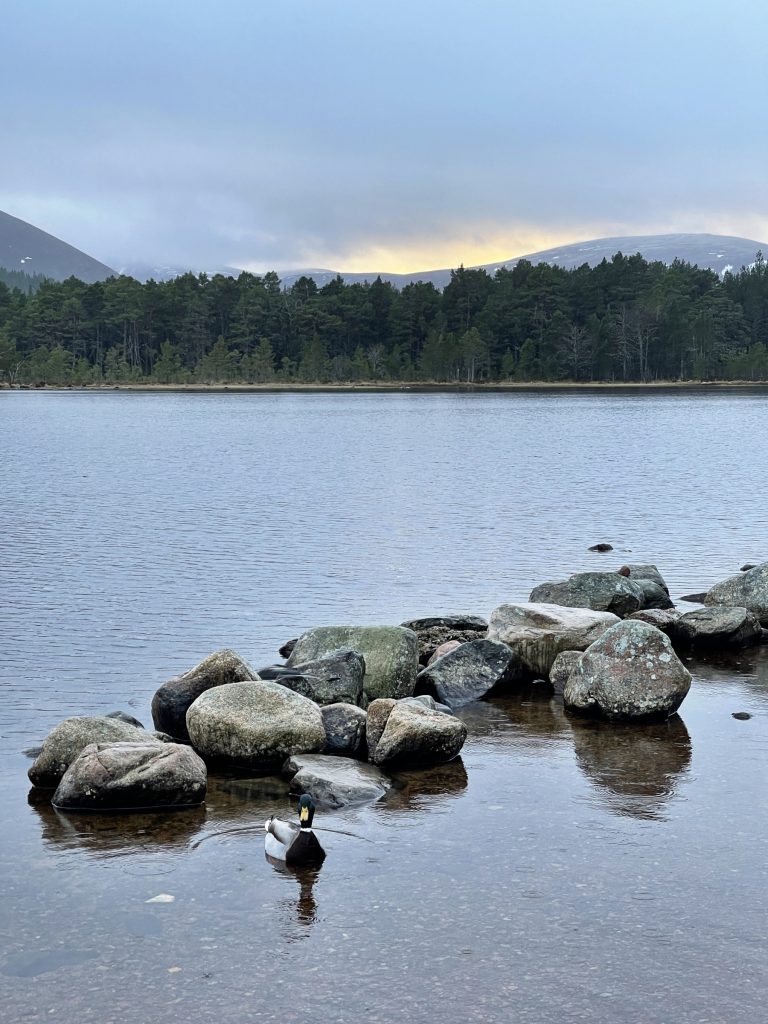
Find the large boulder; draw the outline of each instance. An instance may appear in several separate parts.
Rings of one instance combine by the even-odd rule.
[[[207,772],[204,761],[187,745],[145,741],[140,742],[96,743],[88,745],[72,763],[62,778],[53,797],[53,805],[63,809],[82,810],[137,810],[149,808],[185,807],[203,802],[206,794]]]
[[[668,586],[662,575],[656,566],[651,564],[634,564],[630,563],[621,568],[628,570],[628,577],[631,581],[636,583],[642,580],[652,581],[668,594],[669,590]]]
[[[541,603],[504,604],[495,609],[490,618],[488,638],[502,642],[511,648],[529,674],[535,677],[547,676],[557,655],[562,651],[571,650],[583,651],[610,627],[620,620],[615,614],[583,608],[573,608]]]
[[[309,794],[319,803],[328,808],[335,808],[374,801],[385,795],[392,785],[391,780],[375,766],[338,756],[318,755],[295,755],[286,760],[282,771],[291,778],[291,790]]]
[[[437,648],[450,641],[467,642],[486,636],[488,621],[478,616],[464,614],[427,617],[409,620],[400,625],[417,633],[419,648],[419,660],[422,665],[427,664]]]
[[[411,701],[377,700],[370,704],[367,731],[369,758],[374,764],[427,764],[447,761],[458,755],[467,736],[466,726],[456,718],[438,711],[434,711]]]
[[[673,650],[670,639],[653,625],[637,620],[626,620],[611,627],[582,655],[570,674],[563,693],[565,706],[573,711],[600,714],[612,720],[664,718],[676,711],[690,688],[691,676]]]
[[[637,620],[646,622],[654,626],[671,637],[674,633],[675,624],[680,617],[681,613],[674,609],[648,608],[631,614],[627,618],[630,620]]]
[[[768,626],[768,561],[749,570],[718,583],[707,592],[703,602],[707,605],[722,605],[745,608],[756,615],[762,626]]]
[[[335,703],[320,707],[326,735],[326,744],[324,750],[325,754],[344,755],[363,758],[367,755],[365,742],[367,714],[361,707],[347,703]]]
[[[189,742],[186,721],[187,710],[201,694],[214,687],[245,681],[252,681],[259,678],[250,666],[235,652],[229,649],[222,649],[212,654],[187,672],[164,683],[153,696],[151,709],[155,728],[185,742]]]
[[[325,626],[310,630],[298,638],[287,663],[291,668],[326,657],[339,650],[354,650],[364,657],[366,671],[363,682],[362,706],[375,699],[382,697],[400,698],[412,695],[418,666],[418,641],[414,631],[398,626]]]
[[[634,584],[642,592],[643,598],[643,603],[642,608],[647,609],[669,609],[675,606],[667,591],[654,580],[641,578],[636,580],[631,580]]]
[[[479,699],[498,686],[510,682],[524,675],[519,659],[507,645],[496,640],[476,639],[462,644],[422,670],[417,677],[417,690],[433,692],[439,701],[451,708],[456,708]]]
[[[214,687],[201,694],[187,711],[187,727],[192,745],[206,759],[229,762],[248,767],[269,767],[283,764],[286,758],[297,753],[320,753],[326,744],[326,734],[320,709],[317,704],[277,683],[266,681],[232,683]]]
[[[352,650],[338,650],[318,659],[301,663],[291,662],[289,674],[276,677],[278,681],[320,705],[343,703],[360,705],[363,695],[363,684],[366,668],[366,664],[362,655]]]
[[[161,741],[150,735],[141,727],[124,722],[117,718],[105,716],[75,716],[66,719],[57,725],[47,736],[37,757],[28,771],[28,776],[33,785],[48,788],[54,788],[72,763],[85,748],[93,743],[148,742],[159,745]]]
[[[583,652],[572,650],[567,650],[559,653],[555,659],[549,673],[549,680],[556,695],[562,696],[567,681],[571,673],[580,659]]]
[[[562,606],[608,612],[623,617],[643,607],[644,599],[643,591],[631,580],[617,572],[587,572],[575,574],[565,581],[544,583],[534,588],[530,595],[530,602],[552,604]]]
[[[742,607],[719,606],[715,605],[693,610],[682,615],[674,623],[673,639],[690,644],[719,644],[733,646],[743,646],[761,642],[762,628],[756,615]]]

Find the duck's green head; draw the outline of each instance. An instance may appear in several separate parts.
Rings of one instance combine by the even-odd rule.
[[[302,794],[299,799],[298,806],[299,819],[301,828],[311,828],[315,810],[315,805],[313,800],[309,794]]]

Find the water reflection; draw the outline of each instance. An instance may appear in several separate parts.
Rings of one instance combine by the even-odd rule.
[[[317,918],[317,906],[314,890],[322,865],[297,867],[289,865],[265,853],[265,858],[278,874],[294,881],[298,886],[298,892],[294,897],[279,899],[278,904],[285,918],[285,937],[289,940],[306,937]],[[298,932],[292,927],[295,922],[302,927]]]
[[[615,814],[650,820],[664,819],[666,806],[687,776],[692,756],[691,740],[685,724],[678,714],[663,722],[644,725],[624,725],[580,718],[568,719],[571,726],[577,765],[592,784],[604,804]]]
[[[536,687],[521,690],[510,696],[477,702],[460,709],[458,715],[467,727],[470,736],[508,744],[511,732],[514,738],[525,747],[547,747],[570,739],[570,726],[561,701],[552,697],[551,691]]]
[[[417,810],[426,806],[435,809],[461,794],[466,790],[468,783],[467,773],[461,757],[446,763],[423,768],[393,773],[394,787],[390,792],[382,808],[387,811]]]

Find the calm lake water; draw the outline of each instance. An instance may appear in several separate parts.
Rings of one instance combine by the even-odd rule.
[[[768,518],[763,453],[768,439],[768,393],[747,391],[650,393],[602,392],[495,394],[254,394],[0,393],[0,939],[0,1001],[7,1021],[238,1024],[245,1021],[446,1022],[745,1024],[765,1019],[768,844],[768,649],[753,650],[724,661],[688,662],[695,682],[677,717],[662,725],[627,730],[571,719],[558,702],[529,691],[460,711],[470,733],[460,761],[398,778],[398,790],[377,806],[318,815],[315,823],[355,835],[323,834],[329,858],[317,873],[280,873],[265,861],[260,833],[234,830],[292,811],[285,784],[277,778],[215,776],[205,808],[170,816],[98,817],[59,814],[28,792],[24,751],[66,715],[126,709],[150,725],[150,697],[159,684],[223,645],[233,647],[257,667],[274,662],[278,645],[313,624],[394,622],[440,612],[488,613],[502,601],[526,599],[533,585],[577,571],[650,561],[660,566],[675,597],[706,588],[748,562],[768,560]],[[615,545],[608,556],[586,551],[597,540]]]

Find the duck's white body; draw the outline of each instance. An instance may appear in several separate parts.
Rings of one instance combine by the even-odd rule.
[[[265,850],[266,854],[278,860],[285,861],[289,850],[302,831],[298,825],[272,817],[265,824]]]

